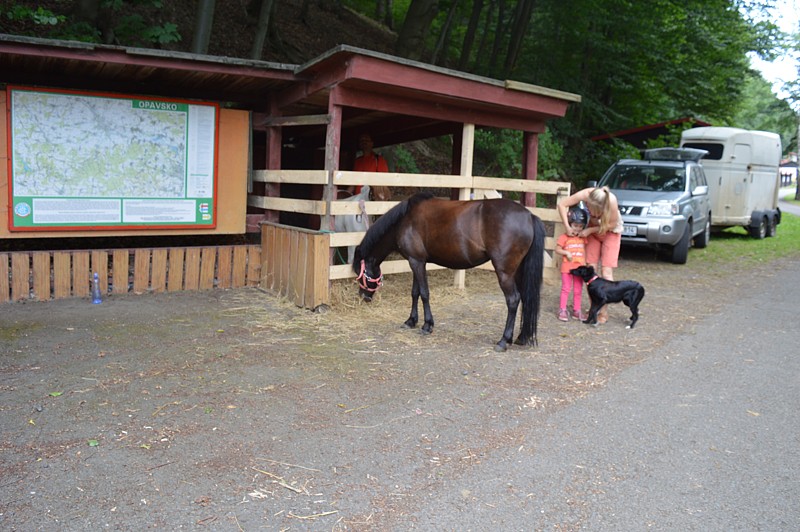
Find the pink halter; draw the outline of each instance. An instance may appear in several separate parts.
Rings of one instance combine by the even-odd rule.
[[[366,272],[365,265],[365,261],[362,259],[360,267],[360,272],[356,280],[361,288],[368,291],[373,292],[377,291],[382,285],[383,274],[379,272],[379,277],[376,279],[369,277]],[[376,283],[376,287],[372,288],[367,285],[367,282]]]

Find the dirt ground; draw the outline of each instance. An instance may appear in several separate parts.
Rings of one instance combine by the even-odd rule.
[[[358,303],[352,283],[337,284],[336,305],[327,313],[311,313],[255,289],[111,297],[98,306],[85,299],[7,305],[0,308],[0,528],[7,530],[61,529],[402,530],[414,528],[421,503],[498,451],[525,446],[524,435],[555,411],[600,388],[623,369],[655,355],[674,334],[690,334],[696,322],[736,295],[736,267],[712,273],[692,260],[703,250],[693,250],[688,265],[676,266],[659,261],[652,252],[625,252],[616,277],[641,280],[647,290],[637,328],[626,331],[627,308],[613,306],[609,323],[599,328],[557,321],[558,285],[545,285],[538,348],[511,347],[506,353],[493,352],[506,315],[502,295],[491,273],[468,271],[466,291],[451,289],[451,274],[435,272],[432,299],[436,328],[430,337],[398,327],[408,314],[410,278],[391,276],[382,294],[370,305]],[[553,523],[554,529],[577,529],[581,522]],[[482,503],[465,496],[465,506]]]

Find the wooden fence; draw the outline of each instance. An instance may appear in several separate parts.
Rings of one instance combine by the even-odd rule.
[[[329,303],[329,280],[328,276],[329,254],[329,235],[321,232],[267,222],[262,224],[262,253],[264,258],[261,282],[261,287],[289,299],[301,307],[313,309],[320,305]]]
[[[44,251],[0,253],[0,303],[31,300],[41,301],[72,297],[90,297],[93,272],[98,272],[101,294],[119,294],[259,286],[288,298],[301,307],[312,308],[329,302],[329,281],[355,277],[351,265],[330,263],[331,249],[358,244],[365,233],[337,233],[316,231],[265,222],[262,226],[262,245],[122,249],[110,250]],[[270,183],[295,183],[340,186],[360,184],[427,188],[458,188],[460,197],[480,199],[489,191],[509,191],[560,196],[569,195],[570,185],[566,183],[465,176],[351,172],[301,171],[255,171],[254,180]],[[320,215],[325,221],[336,215],[359,214],[359,206],[352,202],[251,196],[247,204],[265,209]],[[545,239],[545,278],[558,278],[557,263],[553,253],[555,241],[563,228],[555,209],[528,208],[553,227],[553,234]],[[371,215],[382,215],[397,203],[393,201],[366,202],[366,212]],[[388,260],[381,265],[384,274],[407,272],[409,268],[406,260]],[[463,287],[464,271],[455,271],[455,284]],[[439,269],[436,265],[429,264],[428,269]],[[491,264],[480,267],[491,270]]]
[[[0,253],[0,303],[33,300],[42,301],[73,297],[88,297],[91,293],[93,273],[98,273],[101,294],[119,294],[242,287],[259,285],[261,276],[261,247],[257,245],[223,246],[61,251],[40,251]]]

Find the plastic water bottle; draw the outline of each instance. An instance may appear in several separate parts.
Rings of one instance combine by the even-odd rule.
[[[92,304],[98,304],[102,303],[102,298],[99,283],[98,273],[95,272],[93,275],[92,299]]]

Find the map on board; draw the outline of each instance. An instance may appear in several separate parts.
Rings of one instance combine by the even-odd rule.
[[[213,225],[216,136],[216,105],[19,89],[10,89],[13,226],[20,229],[54,226],[153,226]]]

